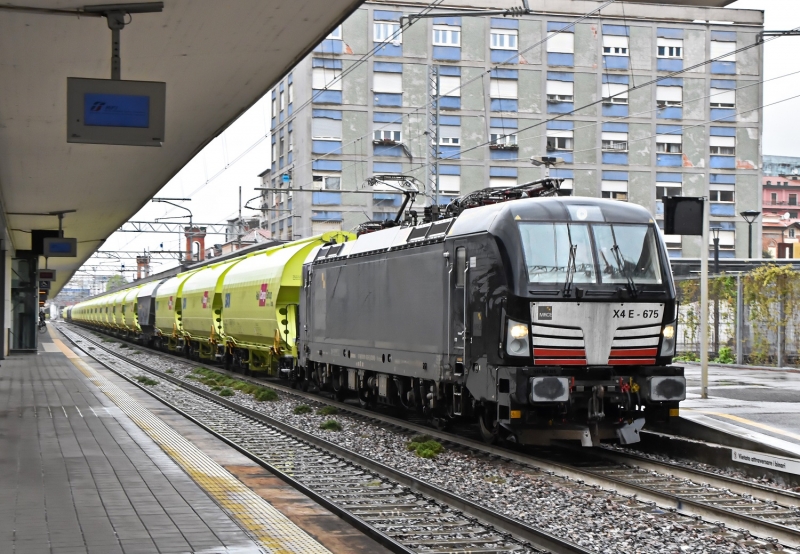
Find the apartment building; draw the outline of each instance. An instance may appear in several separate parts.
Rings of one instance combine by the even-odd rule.
[[[416,206],[433,201],[438,184],[440,203],[487,186],[507,187],[541,178],[544,170],[531,164],[533,156],[556,156],[563,161],[551,171],[572,194],[633,202],[648,208],[660,223],[663,195],[704,196],[711,200],[711,225],[720,229],[721,257],[747,257],[747,229],[740,211],[761,209],[760,165],[762,48],[752,46],[763,27],[762,11],[636,2],[613,4],[575,25],[574,21],[602,5],[590,0],[531,0],[532,15],[509,17],[480,15],[480,10],[519,7],[507,0],[479,6],[471,2],[450,0],[434,10],[437,17],[417,19],[406,29],[407,15],[422,12],[426,3],[366,2],[271,90],[271,167],[262,174],[268,226],[274,238],[301,238],[331,229],[351,229],[363,221],[392,218],[402,199],[385,188],[372,189],[365,184],[372,175],[401,174],[416,177],[427,195],[419,196]],[[666,236],[672,257],[699,257],[701,241],[696,237]],[[726,5],[727,0],[706,0],[705,4]],[[438,160],[438,176],[431,174]]]

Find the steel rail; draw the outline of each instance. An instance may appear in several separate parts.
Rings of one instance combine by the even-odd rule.
[[[594,552],[557,537],[546,531],[532,527],[514,519],[503,515],[435,485],[422,481],[413,476],[294,427],[274,418],[231,401],[116,352],[87,336],[79,335],[103,351],[135,367],[148,372],[188,391],[266,425],[274,427],[307,443],[395,481],[417,492],[463,512],[513,536],[516,540],[523,540],[557,554],[589,554]],[[108,369],[119,375],[234,448],[341,517],[369,536],[396,552],[413,552],[387,535],[380,532],[366,522],[319,495],[266,461],[258,457],[228,438],[218,433],[189,414],[160,397],[156,393],[123,374],[85,350],[66,334],[62,333],[77,347]],[[250,381],[263,386],[264,382]],[[179,358],[184,364],[186,359]]]
[[[800,546],[800,530],[772,522],[766,519],[736,512],[730,509],[694,499],[686,495],[669,493],[621,478],[541,457],[517,452],[498,446],[492,446],[485,443],[344,403],[316,394],[305,392],[277,383],[272,380],[256,379],[228,371],[221,367],[191,360],[192,363],[253,384],[267,385],[283,392],[305,399],[329,404],[371,421],[406,429],[413,433],[427,434],[438,440],[454,445],[520,465],[554,473],[560,476],[628,496],[688,515],[700,516],[710,523],[722,523],[733,529],[744,528],[753,535],[768,540],[777,540],[786,545],[796,547]],[[185,363],[188,359],[153,349],[159,355]],[[752,490],[740,494],[755,496]],[[697,490],[702,490],[702,484],[696,484]],[[781,494],[777,488],[772,494]],[[751,489],[761,489],[754,485]],[[741,482],[746,488],[747,482]],[[766,502],[775,502],[769,498]]]

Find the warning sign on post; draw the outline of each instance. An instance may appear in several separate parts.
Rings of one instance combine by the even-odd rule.
[[[737,462],[783,472],[800,475],[800,459],[796,459],[788,458],[766,454],[746,450],[732,449],[732,460]]]

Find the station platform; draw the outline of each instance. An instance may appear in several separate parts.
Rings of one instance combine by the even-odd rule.
[[[274,552],[321,553],[357,552],[382,553],[386,550],[270,473],[147,394],[64,344],[51,328],[50,335],[40,335],[39,353],[13,355],[0,363],[0,552],[19,554],[136,553],[216,553],[244,554]]]
[[[709,366],[709,399],[701,399],[701,367],[694,364],[682,364],[685,368],[687,383],[687,400],[681,404],[680,414],[681,418],[766,447],[773,453],[800,459],[800,371],[786,369]]]

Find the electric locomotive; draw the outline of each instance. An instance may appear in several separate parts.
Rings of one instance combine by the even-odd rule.
[[[341,396],[357,395],[363,405],[384,404],[419,410],[441,426],[458,419],[477,420],[482,437],[489,442],[501,439],[526,444],[546,444],[555,439],[580,440],[584,446],[596,445],[603,439],[616,439],[625,444],[637,442],[644,421],[660,421],[677,414],[678,403],[686,397],[683,368],[671,366],[676,336],[676,296],[666,249],[652,216],[643,208],[626,202],[559,196],[543,198],[526,198],[454,211],[420,224],[397,225],[359,236],[357,240],[315,248],[304,263],[297,333],[298,355],[295,378]],[[541,182],[553,190],[558,184]]]

